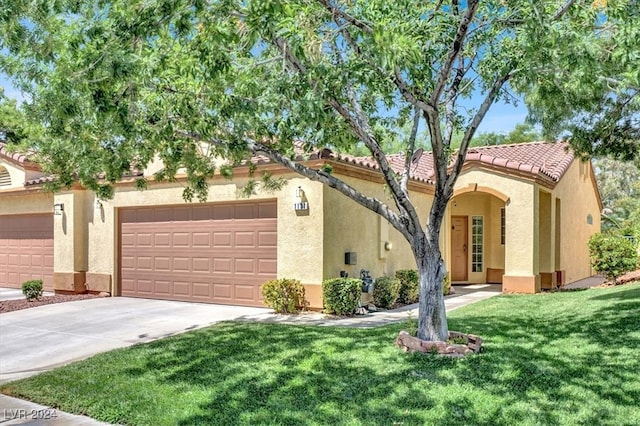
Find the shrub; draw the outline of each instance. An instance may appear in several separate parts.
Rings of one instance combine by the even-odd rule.
[[[296,312],[301,308],[305,308],[305,290],[303,285],[297,280],[284,278],[268,281],[262,284],[261,289],[263,298],[266,305],[273,309],[278,313],[292,313]]]
[[[28,301],[38,299],[43,296],[43,284],[42,280],[31,280],[23,283],[22,286],[22,292],[25,297]]]
[[[338,315],[352,315],[355,311],[359,303],[361,296],[361,288],[362,280],[355,278],[336,278],[325,280],[322,285],[323,299],[325,308],[328,313],[334,313]]]
[[[445,295],[445,296],[449,294],[451,290],[451,282],[450,277],[448,272],[444,275],[442,287],[443,289],[443,295]]]
[[[373,301],[376,306],[387,310],[398,298],[398,294],[400,286],[400,280],[394,277],[385,277],[376,278],[373,293]]]
[[[618,235],[597,233],[590,238],[588,243],[589,247],[591,264],[594,270],[605,275],[609,280],[613,281],[621,275],[627,272],[635,270],[638,265],[638,255],[634,246],[628,239]]]
[[[398,297],[399,301],[406,304],[409,304],[418,302],[419,296],[419,276],[417,270],[408,269],[406,270],[400,270],[396,271],[395,276],[400,282]]]

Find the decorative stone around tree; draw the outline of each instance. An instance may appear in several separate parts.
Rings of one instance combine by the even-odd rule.
[[[403,330],[399,334],[395,342],[395,344],[406,352],[420,352],[432,354],[436,354],[451,357],[463,357],[469,354],[480,352],[483,341],[479,336],[457,332],[449,331],[449,342],[439,341],[426,341],[410,335],[408,332]],[[449,343],[454,340],[464,342],[462,343]]]

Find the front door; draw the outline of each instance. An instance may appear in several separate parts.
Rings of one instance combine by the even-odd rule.
[[[468,281],[468,249],[467,245],[468,241],[468,216],[452,216],[451,220],[452,224],[451,239],[452,260],[451,271],[451,281]]]

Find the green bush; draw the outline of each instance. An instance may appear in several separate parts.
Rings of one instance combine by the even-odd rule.
[[[445,296],[449,294],[451,290],[451,282],[450,277],[448,272],[444,275],[442,287],[443,289],[443,295],[445,295]]]
[[[361,290],[362,280],[355,278],[335,278],[323,281],[322,287],[324,306],[327,313],[334,313],[338,315],[353,315],[359,303],[361,296]]]
[[[594,270],[605,275],[608,280],[613,280],[627,272],[635,270],[638,265],[638,255],[634,246],[630,241],[622,236],[614,234],[606,234],[598,233],[591,236],[588,243],[589,247],[591,264]]]
[[[394,277],[383,276],[376,279],[375,281],[373,293],[373,301],[376,306],[387,310],[398,298],[398,294],[400,286],[400,280]]]
[[[418,302],[419,298],[419,276],[417,270],[408,269],[406,270],[400,270],[396,271],[395,276],[400,282],[398,297],[399,301],[406,304],[410,304]]]
[[[26,299],[30,301],[33,300],[38,299],[43,296],[43,284],[42,280],[32,280],[22,283],[22,292]]]
[[[268,281],[262,284],[261,289],[265,305],[273,309],[278,313],[293,313],[305,307],[305,290],[303,285],[297,280],[284,278]]]

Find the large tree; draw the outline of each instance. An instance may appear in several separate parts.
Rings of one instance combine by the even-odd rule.
[[[597,0],[592,3],[601,10],[590,37],[582,40],[575,40],[577,49],[553,56],[545,63],[543,56],[540,66],[555,69],[553,73],[543,72],[537,83],[525,90],[531,120],[541,124],[548,134],[570,136],[572,145],[577,152],[586,156],[609,156],[621,160],[634,162],[640,167],[640,60],[640,0],[617,1]],[[564,40],[570,48],[574,48],[574,40],[570,38]],[[547,54],[546,49],[541,49],[541,55]]]
[[[420,276],[419,337],[429,340],[445,340],[448,332],[441,286],[445,270],[438,241],[444,214],[473,136],[492,104],[512,91],[532,94],[539,85],[556,78],[558,57],[570,62],[580,50],[602,55],[605,50],[620,52],[614,40],[630,37],[612,26],[604,38],[597,30],[610,14],[623,25],[628,1],[610,2],[606,5],[583,0],[399,1],[377,0],[355,1],[319,0],[280,1],[262,0],[154,0],[76,1],[13,0],[0,6],[2,69],[12,75],[31,100],[25,107],[31,119],[44,125],[47,134],[46,143],[30,144],[47,170],[57,176],[59,184],[68,185],[76,179],[103,196],[111,195],[110,185],[132,166],[144,166],[156,153],[166,164],[159,178],[170,178],[183,166],[189,175],[185,198],[206,196],[206,180],[216,172],[211,157],[223,156],[237,162],[247,155],[261,154],[310,179],[324,183],[385,218],[411,245]],[[365,147],[378,164],[393,204],[367,195],[327,171],[311,169],[291,156],[295,141],[303,141],[307,151],[328,147],[343,150],[358,144]],[[426,223],[422,223],[408,191],[411,160],[419,134],[426,134],[433,153],[435,192]],[[392,171],[384,147],[388,138],[401,138],[406,158],[403,170]],[[454,135],[462,135],[458,151],[451,146]],[[404,136],[397,130],[408,126],[412,129]],[[203,155],[202,143],[211,147]]]

